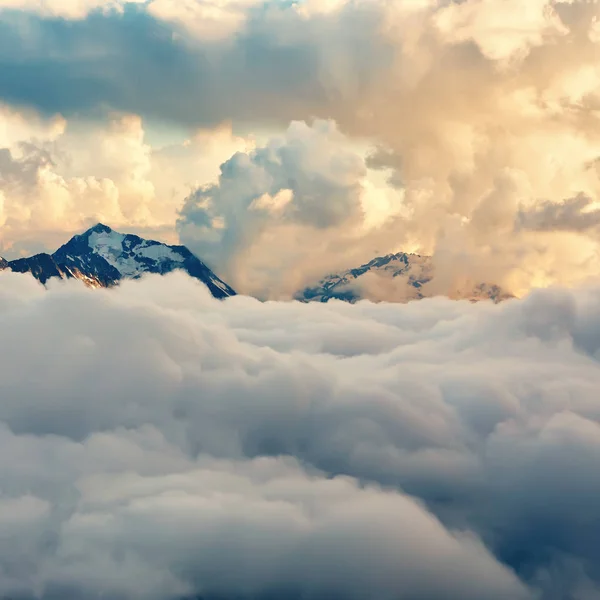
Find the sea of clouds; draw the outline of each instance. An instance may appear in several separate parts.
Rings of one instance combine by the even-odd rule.
[[[244,296],[215,301],[203,285],[180,273],[127,282],[112,290],[90,290],[75,282],[52,282],[47,291],[27,275],[0,273],[0,597],[4,599],[220,600],[593,600],[600,595],[600,479],[597,472],[600,459],[600,288],[543,290],[499,305],[432,299],[406,304],[308,304],[258,301]]]

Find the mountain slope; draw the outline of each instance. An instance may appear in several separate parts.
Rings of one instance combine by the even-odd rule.
[[[45,253],[41,253],[30,257],[9,261],[7,265],[13,272],[24,273],[29,272],[42,283],[46,283],[48,279],[53,277],[64,278],[70,277],[70,275],[58,266],[51,255]]]
[[[102,224],[98,224],[82,234],[75,236],[51,255],[41,254],[31,257],[8,262],[7,267],[16,272],[29,272],[44,284],[49,278],[77,278],[92,287],[110,287],[125,279],[136,279],[147,273],[165,274],[180,269],[206,284],[213,296],[219,299],[235,295],[235,291],[220,279],[201,261],[184,246],[172,246],[151,240],[147,240],[135,235],[119,233]]]
[[[297,294],[296,299],[303,301],[315,301],[326,302],[333,299],[355,302],[362,299],[369,299],[375,301],[405,301],[424,298],[433,295],[425,286],[434,278],[435,274],[431,257],[404,253],[398,253],[376,258],[357,268],[349,269],[338,274],[330,274],[315,285],[306,288]],[[448,290],[448,296],[458,299],[467,299],[471,301],[477,301],[489,299],[498,302],[513,297],[494,284],[480,283],[461,289]]]

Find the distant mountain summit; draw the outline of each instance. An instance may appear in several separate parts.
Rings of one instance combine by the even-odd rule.
[[[313,286],[304,289],[296,295],[296,299],[307,302],[312,301],[326,302],[332,299],[354,302],[363,299],[369,299],[375,301],[406,301],[425,298],[432,295],[425,286],[435,277],[432,257],[402,252],[375,258],[362,266],[350,269],[337,274],[330,274]],[[464,289],[448,290],[447,295],[455,299],[467,299],[471,301],[491,300],[497,302],[513,297],[496,285],[487,283],[479,283]]]
[[[165,274],[177,270],[182,270],[205,284],[216,299],[232,296],[237,293],[184,246],[167,244],[142,238],[136,235],[120,233],[103,224],[99,223],[83,233],[72,238],[52,254],[44,253],[11,261],[0,258],[0,269],[10,269],[15,272],[30,274],[44,284],[51,278],[82,280],[89,287],[111,287],[126,279],[136,279],[147,273]],[[295,298],[304,302],[325,302],[336,299],[352,303],[362,299],[376,301],[403,302],[432,296],[434,287],[427,285],[435,279],[432,257],[400,252],[376,258],[358,267],[328,275],[313,285],[298,292]],[[452,299],[466,299],[471,301],[490,300],[497,302],[513,297],[498,286],[490,283],[477,283],[443,291]]]
[[[80,235],[75,236],[51,255],[43,253],[31,257],[8,261],[0,258],[0,268],[9,268],[15,272],[29,272],[43,284],[52,278],[73,278],[81,280],[90,287],[112,287],[124,279],[136,279],[147,273],[165,274],[175,270],[183,270],[206,285],[214,297],[221,298],[235,295],[235,291],[218,277],[199,259],[184,246],[171,246],[156,241],[144,239],[136,235],[119,233],[100,223]]]

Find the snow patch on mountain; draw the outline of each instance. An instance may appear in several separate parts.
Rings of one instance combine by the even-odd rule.
[[[157,266],[172,263],[183,265],[185,257],[163,244],[111,231],[100,230],[92,232],[88,238],[88,244],[92,251],[100,256],[112,266],[118,270],[122,277],[135,278],[142,272],[146,272]]]

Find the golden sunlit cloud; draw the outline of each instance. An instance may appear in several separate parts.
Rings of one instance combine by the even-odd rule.
[[[95,220],[175,241],[180,236],[242,291],[287,298],[299,287],[336,269],[352,267],[381,254],[403,250],[434,256],[440,293],[458,281],[492,280],[518,296],[539,285],[572,284],[600,275],[596,224],[569,231],[558,212],[541,232],[534,217],[541,206],[558,206],[582,194],[593,204],[600,196],[600,69],[597,62],[599,4],[581,2],[484,0],[449,3],[430,0],[387,2],[380,0],[280,3],[204,0],[154,0],[142,9],[173,36],[171,50],[210,70],[200,71],[199,88],[189,97],[200,124],[209,110],[208,125],[187,126],[188,140],[161,146],[150,144],[146,130],[165,108],[141,97],[101,119],[65,114],[52,117],[6,103],[0,115],[0,135],[6,174],[1,180],[3,229],[0,252],[12,254],[50,245]],[[81,20],[94,9],[113,18],[132,9],[122,2],[39,3],[13,0],[2,7]],[[170,99],[176,104],[182,94],[174,87]],[[570,204],[569,218],[584,208]],[[163,87],[157,79],[150,97]],[[200,218],[193,205],[209,215]]]

